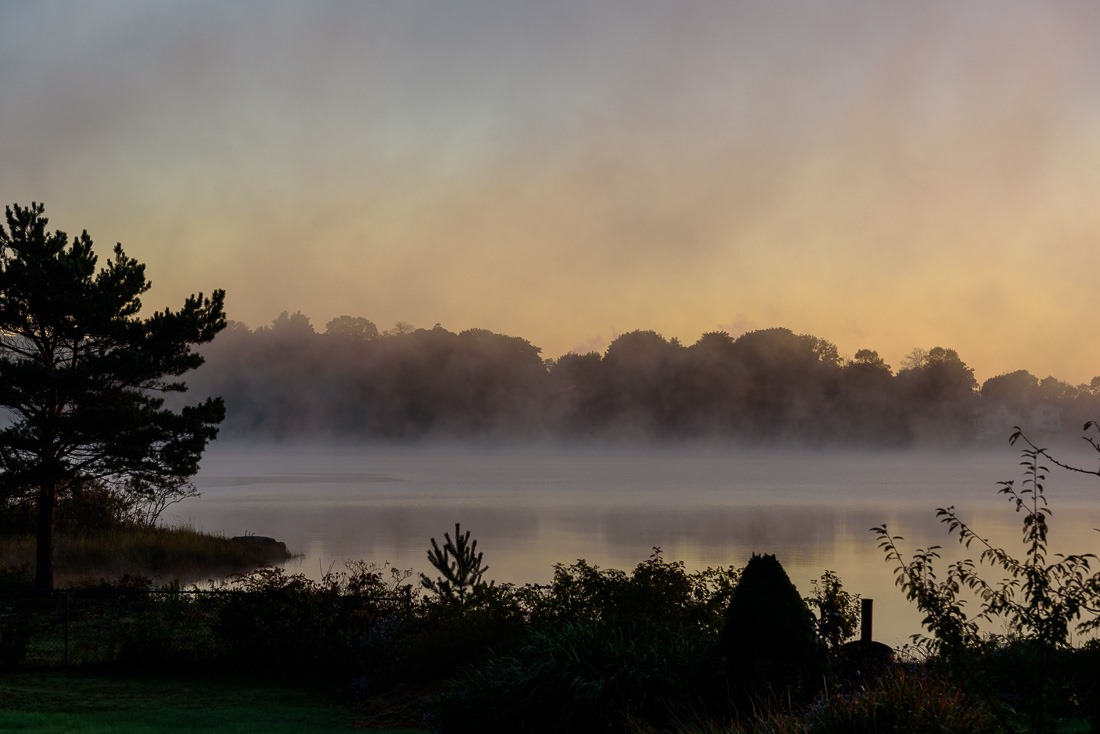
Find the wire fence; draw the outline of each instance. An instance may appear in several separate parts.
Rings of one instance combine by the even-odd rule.
[[[112,588],[108,589],[0,590],[0,667],[44,668],[166,664],[195,663],[223,660],[232,655],[258,655],[264,645],[287,648],[320,649],[332,642],[325,639],[338,632],[349,646],[356,635],[366,636],[381,619],[406,618],[412,610],[411,595],[363,597],[302,597],[238,590],[161,590]]]

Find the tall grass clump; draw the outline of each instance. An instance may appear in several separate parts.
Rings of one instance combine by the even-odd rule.
[[[986,704],[935,671],[918,667],[908,669],[900,667],[871,681],[862,690],[834,694],[827,689],[812,704],[793,708],[783,702],[763,702],[732,725],[711,725],[681,729],[682,734],[885,734],[929,734],[935,732],[958,734],[994,734],[1004,731]]]
[[[56,552],[57,574],[63,585],[102,578],[120,577],[126,574],[185,580],[200,580],[244,572],[268,564],[287,560],[288,556],[280,554],[269,546],[207,533],[184,527],[112,527],[96,531],[68,532],[58,535]],[[33,562],[35,539],[33,535],[18,535],[0,539],[0,565],[17,568]]]

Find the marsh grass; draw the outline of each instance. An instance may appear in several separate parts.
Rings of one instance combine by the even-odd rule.
[[[735,724],[704,723],[679,729],[686,734],[876,734],[888,732],[895,734],[926,734],[930,732],[950,732],[954,734],[993,734],[1003,731],[998,720],[984,703],[935,671],[917,666],[908,669],[898,668],[854,691],[825,690],[814,703],[803,707],[791,706],[789,701],[761,701]]]
[[[242,541],[202,532],[186,527],[158,528],[119,528],[93,532],[62,534],[57,538],[56,575],[59,587],[105,578],[116,578],[124,575],[145,576],[155,579],[191,582],[217,578],[254,569],[267,564],[285,561],[286,557],[273,558],[265,547],[260,544]],[[0,539],[0,566],[12,568],[32,567],[36,541],[33,535],[18,535]]]

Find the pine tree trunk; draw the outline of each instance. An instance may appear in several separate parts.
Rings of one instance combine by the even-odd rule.
[[[34,588],[40,590],[52,590],[54,586],[54,540],[56,521],[57,493],[56,483],[46,482],[39,489],[37,501],[36,558]]]

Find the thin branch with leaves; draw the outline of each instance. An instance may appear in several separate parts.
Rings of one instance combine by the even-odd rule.
[[[1010,439],[1012,446],[1021,441],[1022,482],[1000,481],[997,493],[1006,497],[1021,516],[1022,557],[1018,557],[991,542],[960,517],[954,506],[937,509],[936,516],[965,548],[981,547],[977,562],[969,558],[949,564],[942,579],[937,577],[935,566],[940,559],[940,545],[917,550],[906,560],[899,547],[900,536],[893,535],[885,524],[872,528],[887,562],[894,563],[895,582],[924,615],[922,621],[931,638],[914,635],[914,643],[954,664],[980,693],[987,695],[987,686],[974,675],[974,667],[983,656],[1003,645],[1025,645],[1034,652],[1034,669],[1026,671],[1028,680],[1033,681],[1030,730],[1044,731],[1051,685],[1047,675],[1055,652],[1071,648],[1073,633],[1084,634],[1100,629],[1100,573],[1092,569],[1098,558],[1092,553],[1064,555],[1048,553],[1049,519],[1053,514],[1044,491],[1051,465],[1100,477],[1100,473],[1073,467],[1052,457],[1047,449],[1037,446],[1017,427]],[[979,622],[1002,624],[1004,638],[982,633]],[[975,613],[969,615],[963,591],[973,594],[978,604]],[[1086,435],[1086,441],[1100,453],[1100,440]],[[987,579],[988,569],[1000,569],[1001,578]],[[1085,431],[1100,430],[1096,423],[1085,423]]]

